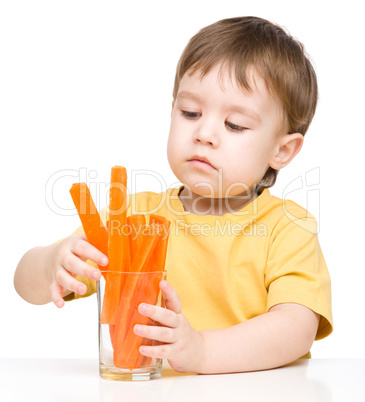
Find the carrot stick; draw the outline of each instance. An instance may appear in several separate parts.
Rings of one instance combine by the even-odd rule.
[[[139,348],[143,342],[143,338],[134,334],[133,327],[137,324],[147,325],[149,321],[149,318],[138,313],[138,305],[141,303],[156,304],[157,302],[159,291],[159,284],[162,277],[162,273],[157,275],[155,274],[146,273],[141,275],[139,282],[138,291],[134,299],[134,302],[132,308],[132,314],[128,329],[128,333],[123,342],[119,343],[117,348],[114,352],[114,364],[118,367],[125,367],[131,369],[139,367],[142,355],[139,352]]]
[[[108,323],[114,324],[118,324],[118,338],[122,337],[127,328],[128,320],[129,319],[128,314],[130,303],[132,303],[135,289],[137,287],[138,275],[131,275],[127,276],[121,293],[118,306],[115,310],[115,314]],[[143,271],[146,272],[149,268],[149,261],[159,238],[159,235],[162,228],[158,228],[157,230],[149,231],[141,236],[138,252],[133,261],[130,272],[139,272]]]
[[[144,230],[146,227],[146,219],[145,215],[139,214],[134,214],[127,217],[127,222],[129,226],[130,230],[129,240],[131,256],[131,263],[133,264],[134,258],[137,254],[142,242]]]
[[[162,227],[152,227],[150,226],[148,232],[141,237],[138,252],[134,259],[131,269],[132,272],[138,272],[145,271],[143,272],[149,271],[149,262],[153,254],[153,252],[159,240],[162,231]]]
[[[150,219],[150,225],[154,225],[161,226],[162,230],[161,229],[161,234],[157,244],[151,257],[150,270],[155,271],[164,270],[167,251],[169,233],[171,224],[171,222],[163,217],[157,215],[151,214]]]
[[[156,345],[157,341],[146,338],[143,338],[138,336],[134,336],[133,338],[129,340],[129,343],[125,343],[124,347],[126,351],[131,350],[135,350],[135,356],[132,358],[131,353],[127,353],[126,358],[129,362],[128,368],[137,368],[141,366],[141,365],[146,366],[152,363],[152,358],[147,356],[143,356],[139,351],[139,347],[142,345],[146,345],[151,346]],[[142,302],[148,303],[153,305],[157,304],[159,292],[159,284],[162,278],[163,273],[157,274],[159,275],[154,275],[152,279],[149,279],[149,288],[147,289],[148,297],[142,300]],[[136,310],[132,318],[130,327],[133,332],[134,325],[138,324],[145,325],[153,325],[157,323],[150,319],[140,315]]]
[[[152,255],[150,259],[149,266],[149,270],[152,271],[164,270],[167,248],[167,243],[171,222],[164,218],[164,217],[153,214],[151,214],[150,219],[150,226],[158,225],[162,225],[163,229],[160,233],[159,239],[156,245]],[[135,363],[136,367],[145,366],[151,364],[153,358],[144,356],[139,353],[139,355]],[[143,339],[141,343],[138,344],[138,350],[141,344],[152,345],[154,341],[147,339]],[[154,325],[153,324],[150,319],[150,325]]]
[[[143,355],[139,353],[139,355],[135,363],[137,367],[146,366],[150,365],[152,362],[152,357],[146,356]],[[142,341],[142,345],[147,346],[152,346],[157,343],[156,342],[156,341],[146,338],[143,338]],[[155,323],[150,319],[147,324],[148,325],[152,325]]]
[[[127,219],[127,176],[126,169],[120,166],[113,166],[111,173],[111,182],[109,206],[109,239],[110,269],[111,271],[128,272],[130,268],[130,261],[129,240],[126,235]]]
[[[118,306],[112,319],[110,324],[115,324],[114,338],[116,347],[114,350],[114,355],[119,356],[124,340],[129,336],[131,319],[137,302],[140,290],[143,291],[145,286],[140,283],[142,275],[138,272],[145,272],[149,270],[149,261],[159,237],[160,232],[163,228],[159,228],[159,230],[150,231],[142,236],[141,245],[140,245],[138,254],[134,258],[130,273],[125,281]]]
[[[81,221],[88,242],[101,251],[104,255],[108,256],[108,233],[100,218],[100,217],[90,193],[88,186],[84,183],[74,183],[70,189],[70,193]],[[102,269],[106,270],[109,268],[104,266]]]
[[[158,271],[164,269],[167,249],[167,243],[170,227],[170,221],[161,216],[152,214],[150,217],[150,227],[159,230],[160,235],[157,243],[149,260],[148,269],[150,271]],[[145,366],[152,363],[152,358],[142,355],[138,353],[132,367],[139,367],[143,364]],[[154,341],[147,339],[140,339],[135,341],[134,348],[138,349],[143,344],[152,345]],[[136,316],[137,312],[136,311],[131,319],[130,329],[134,327],[134,320],[138,319]],[[143,324],[148,324],[144,318],[141,321],[140,317],[138,323]],[[127,343],[124,349],[127,350],[134,347]],[[151,304],[156,304],[157,300],[156,300]],[[131,356],[128,360],[132,360]]]
[[[130,260],[129,239],[126,235],[127,219],[127,178],[126,169],[120,166],[114,166],[111,171],[111,182],[109,206],[109,270],[111,272],[128,272],[130,269]],[[122,285],[122,276],[112,274],[107,276],[106,281],[101,320],[101,324],[111,323],[112,318],[119,301]]]

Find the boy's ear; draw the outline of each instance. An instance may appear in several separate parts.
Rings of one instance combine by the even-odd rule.
[[[291,134],[285,134],[279,143],[279,147],[276,153],[272,158],[269,164],[269,166],[276,170],[280,170],[291,162],[294,157],[298,154],[302,147],[304,138],[303,134],[297,133]]]
[[[172,118],[172,114],[174,109],[174,105],[175,101],[173,99],[172,104],[171,116]]]

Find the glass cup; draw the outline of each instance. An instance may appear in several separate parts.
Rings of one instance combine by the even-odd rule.
[[[141,302],[165,307],[165,298],[159,287],[160,281],[166,278],[166,271],[146,272],[116,272],[102,271],[101,279],[97,283],[98,312],[99,320],[99,362],[100,376],[105,379],[130,381],[155,379],[161,377],[162,371],[162,359],[146,357],[139,353],[139,346],[144,345],[158,345],[160,342],[140,337],[133,332],[135,324],[150,325],[158,325],[158,323],[138,313],[138,307]]]

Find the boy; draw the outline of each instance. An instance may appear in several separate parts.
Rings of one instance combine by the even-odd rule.
[[[203,29],[191,39],[180,59],[176,72],[168,147],[168,157],[171,168],[183,185],[160,194],[146,192],[133,195],[128,213],[155,213],[165,216],[172,222],[166,266],[169,281],[162,281],[160,286],[166,297],[166,309],[141,304],[139,312],[159,322],[160,326],[134,326],[135,333],[144,337],[161,341],[161,346],[141,346],[140,351],[143,355],[168,359],[171,366],[178,371],[191,371],[199,373],[224,373],[269,369],[289,363],[308,354],[313,341],[329,335],[332,330],[330,279],[316,233],[316,221],[308,212],[294,203],[271,196],[268,188],[274,184],[277,172],[288,164],[300,151],[304,136],[314,115],[317,101],[317,86],[315,73],[300,44],[278,27],[265,20],[253,17],[224,19]],[[95,292],[95,281],[101,277],[95,264],[107,265],[107,258],[87,242],[84,234],[78,233],[50,246],[32,249],[23,256],[15,274],[15,286],[19,294],[30,303],[40,304],[52,301],[60,308],[68,300]]]

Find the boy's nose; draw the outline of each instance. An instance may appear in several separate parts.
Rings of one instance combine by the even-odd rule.
[[[201,124],[196,130],[194,133],[194,142],[199,143],[206,145],[210,145],[210,146],[214,147],[218,145],[218,139],[217,126],[215,125]]]

